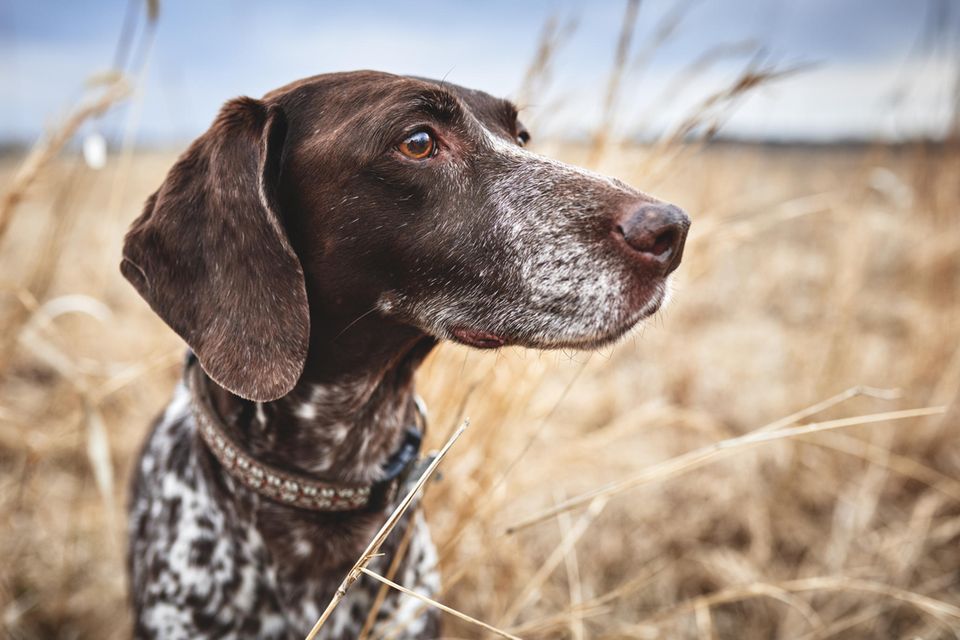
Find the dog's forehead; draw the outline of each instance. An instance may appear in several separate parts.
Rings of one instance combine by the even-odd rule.
[[[482,91],[468,88],[441,80],[368,71],[357,71],[314,76],[287,85],[267,94],[264,100],[280,102],[293,120],[308,122],[325,122],[328,126],[356,120],[385,124],[385,119],[424,110],[453,115],[460,110],[468,112],[488,127],[512,133],[516,123],[517,109],[511,102]]]

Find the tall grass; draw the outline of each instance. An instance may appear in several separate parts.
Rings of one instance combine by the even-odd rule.
[[[504,350],[492,355],[445,344],[427,360],[418,381],[430,409],[430,439],[439,446],[467,414],[473,424],[447,458],[441,481],[429,484],[424,507],[438,544],[444,587],[437,600],[473,619],[523,638],[949,638],[960,628],[960,404],[960,151],[948,143],[892,146],[793,148],[698,143],[690,134],[709,135],[711,126],[697,126],[659,145],[641,146],[610,140],[550,148],[564,160],[595,166],[690,210],[695,222],[671,307],[619,345],[593,354]],[[119,638],[129,636],[124,590],[123,509],[130,467],[152,417],[165,403],[178,374],[182,346],[118,275],[122,232],[174,158],[141,151],[96,173],[72,161],[48,158],[20,199],[0,244],[0,311],[6,348],[0,390],[0,624],[9,638]],[[549,84],[550,51],[563,44],[564,28],[544,29],[544,46],[525,83],[532,94]],[[474,621],[448,616],[449,637],[479,637]],[[637,67],[618,53],[614,97]],[[0,160],[2,184],[11,184],[19,159]],[[402,631],[396,626],[372,637],[393,637]]]

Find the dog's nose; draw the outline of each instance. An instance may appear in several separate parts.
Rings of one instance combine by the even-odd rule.
[[[647,262],[657,266],[662,270],[663,275],[667,275],[679,266],[690,221],[687,215],[677,206],[665,203],[646,203],[622,215],[617,221],[615,232],[622,237],[631,253]]]

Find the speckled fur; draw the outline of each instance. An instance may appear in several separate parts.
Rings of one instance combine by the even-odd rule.
[[[188,389],[180,384],[172,402],[156,424],[144,448],[135,478],[130,517],[131,592],[136,613],[136,638],[247,638],[284,639],[305,637],[350,566],[362,550],[355,542],[341,541],[342,549],[331,546],[329,519],[269,502],[235,484],[219,470],[197,434]],[[432,596],[439,587],[435,553],[424,518],[418,513],[404,525],[414,527],[410,545],[398,576],[408,588]],[[365,578],[354,586],[324,628],[320,638],[353,639],[365,620],[379,585]],[[435,614],[419,611],[416,619],[408,620],[402,638],[432,637],[438,627]],[[392,620],[398,607],[415,610],[416,599],[390,592],[377,620]],[[402,533],[398,532],[370,567],[383,572]],[[358,526],[372,533],[386,514],[371,514]],[[392,623],[410,615],[401,610]]]

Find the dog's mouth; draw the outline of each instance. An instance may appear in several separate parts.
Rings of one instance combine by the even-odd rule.
[[[670,289],[668,281],[664,280],[654,291],[647,301],[639,307],[625,312],[611,311],[609,323],[585,335],[571,335],[562,333],[554,335],[538,332],[534,335],[526,335],[522,332],[495,332],[468,325],[456,325],[448,329],[449,337],[460,344],[479,349],[495,349],[512,345],[543,349],[558,349],[567,348],[588,350],[602,347],[616,342],[625,335],[639,323],[655,314],[669,301]]]
[[[669,300],[670,296],[669,282],[665,281],[658,286],[653,294],[644,305],[621,318],[612,320],[610,326],[591,335],[576,339],[559,341],[553,344],[543,345],[549,348],[566,348],[588,350],[598,349],[615,343],[625,336],[638,325],[661,310]]]
[[[501,347],[506,345],[507,341],[504,337],[485,331],[473,329],[462,326],[457,326],[450,330],[452,337],[457,341],[465,345],[480,349],[492,349]]]

